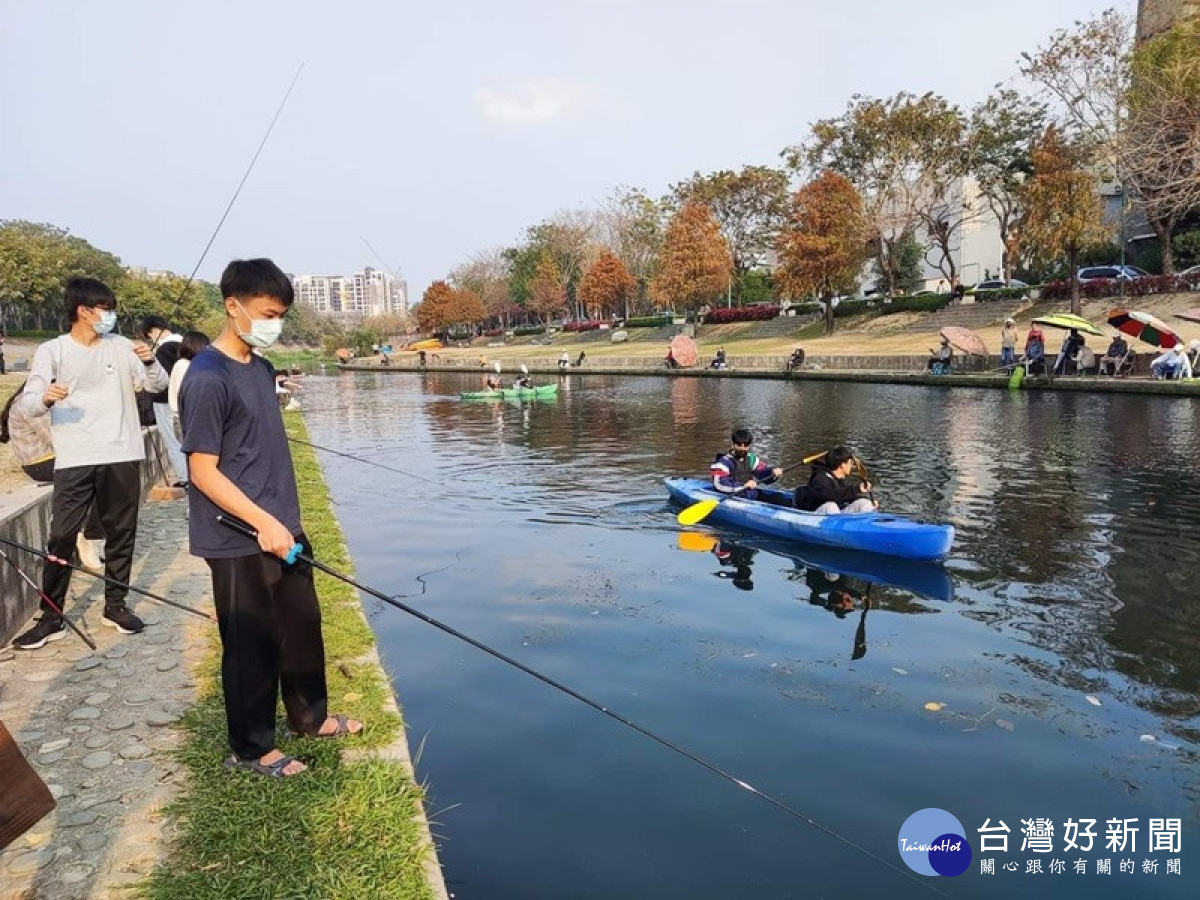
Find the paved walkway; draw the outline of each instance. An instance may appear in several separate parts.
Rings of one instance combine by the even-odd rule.
[[[67,612],[99,646],[94,654],[74,633],[40,650],[26,653],[0,648],[0,717],[57,799],[59,807],[0,855],[0,900],[64,900],[126,897],[126,888],[148,874],[164,852],[162,807],[173,795],[182,774],[169,755],[181,738],[171,726],[195,700],[190,664],[200,656],[212,631],[201,619],[132,593],[128,603],[148,625],[141,635],[122,635],[100,624],[103,601],[101,581],[76,572]],[[187,553],[186,500],[145,503],[142,508],[132,583],[196,608],[211,611],[211,592],[207,566]],[[14,558],[36,580],[40,580],[40,563],[18,552]]]

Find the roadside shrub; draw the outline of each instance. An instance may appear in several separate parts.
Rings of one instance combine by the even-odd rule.
[[[643,316],[627,319],[622,327],[627,328],[652,327],[660,327],[672,324],[674,317],[670,314],[662,314],[658,315]]]
[[[1035,286],[1023,287],[1025,288],[1015,287],[1001,288],[978,290],[969,292],[980,302],[988,302],[1007,301],[1021,299],[1028,295]]]
[[[931,312],[939,310],[949,305],[952,298],[950,294],[943,294],[939,295],[903,296],[892,298],[890,302],[882,305],[879,309],[881,316],[903,312]]]
[[[822,312],[822,305],[817,302],[804,302],[806,303],[793,304],[789,307],[788,312],[794,311],[794,314],[798,316]]]
[[[704,319],[704,324],[726,324],[736,322],[759,321],[765,321],[777,318],[780,312],[780,307],[776,305],[756,305],[743,307],[714,309],[707,313]]]
[[[543,334],[547,332],[545,326],[522,326],[513,329],[512,332],[514,336],[525,336]]]
[[[867,313],[871,308],[870,303],[866,300],[843,300],[834,308],[834,318],[840,318]]]

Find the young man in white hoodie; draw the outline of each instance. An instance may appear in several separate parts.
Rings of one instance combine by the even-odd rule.
[[[30,375],[19,402],[30,416],[50,416],[55,465],[48,554],[69,560],[92,503],[96,504],[106,540],[105,573],[107,577],[103,623],[125,634],[139,633],[145,625],[126,607],[127,584],[131,574],[141,492],[141,463],[144,458],[144,439],[138,417],[135,390],[162,391],[169,378],[147,345],[111,333],[116,322],[116,299],[110,288],[94,278],[70,278],[65,285],[65,309],[72,325],[68,333],[41,345],[34,354]],[[12,642],[17,649],[35,650],[66,635],[61,614],[43,600],[40,621]],[[43,565],[43,590],[59,611],[63,609],[72,570],[48,560]]]

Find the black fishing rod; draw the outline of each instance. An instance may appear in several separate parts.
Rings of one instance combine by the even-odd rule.
[[[126,589],[164,604],[176,608],[207,620],[212,621],[213,617],[207,613],[169,599],[147,590],[111,578],[104,574],[97,573],[46,552],[16,541],[6,538],[0,538],[0,543],[41,558],[74,571],[78,571],[109,584]]]
[[[82,639],[91,650],[97,650],[96,644],[76,626],[74,622],[66,616],[62,609],[49,597],[39,585],[13,561],[5,551],[0,550],[0,557],[10,565],[25,582],[28,586],[34,590],[42,602],[46,603],[75,634]]]
[[[322,572],[398,609],[478,649],[577,700],[758,797],[797,819],[943,897],[942,892],[808,815],[741,779],[711,762],[628,719],[562,683],[454,628],[376,589],[363,584],[304,553],[302,544],[295,544],[283,560],[289,564],[298,560],[308,564]],[[229,515],[218,514],[218,522],[252,540],[257,540],[257,532],[249,525]]]

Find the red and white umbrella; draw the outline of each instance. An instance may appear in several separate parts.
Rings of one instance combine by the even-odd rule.
[[[1108,324],[1116,328],[1123,333],[1157,347],[1169,349],[1183,343],[1182,338],[1165,323],[1146,312],[1116,308],[1109,311],[1107,318]]]
[[[959,326],[945,326],[939,332],[953,347],[969,355],[987,356],[987,349],[981,337],[971,329]]]
[[[681,334],[673,338],[670,343],[670,349],[676,363],[681,367],[690,367],[696,364],[699,358],[699,353],[697,345],[693,339]]]

